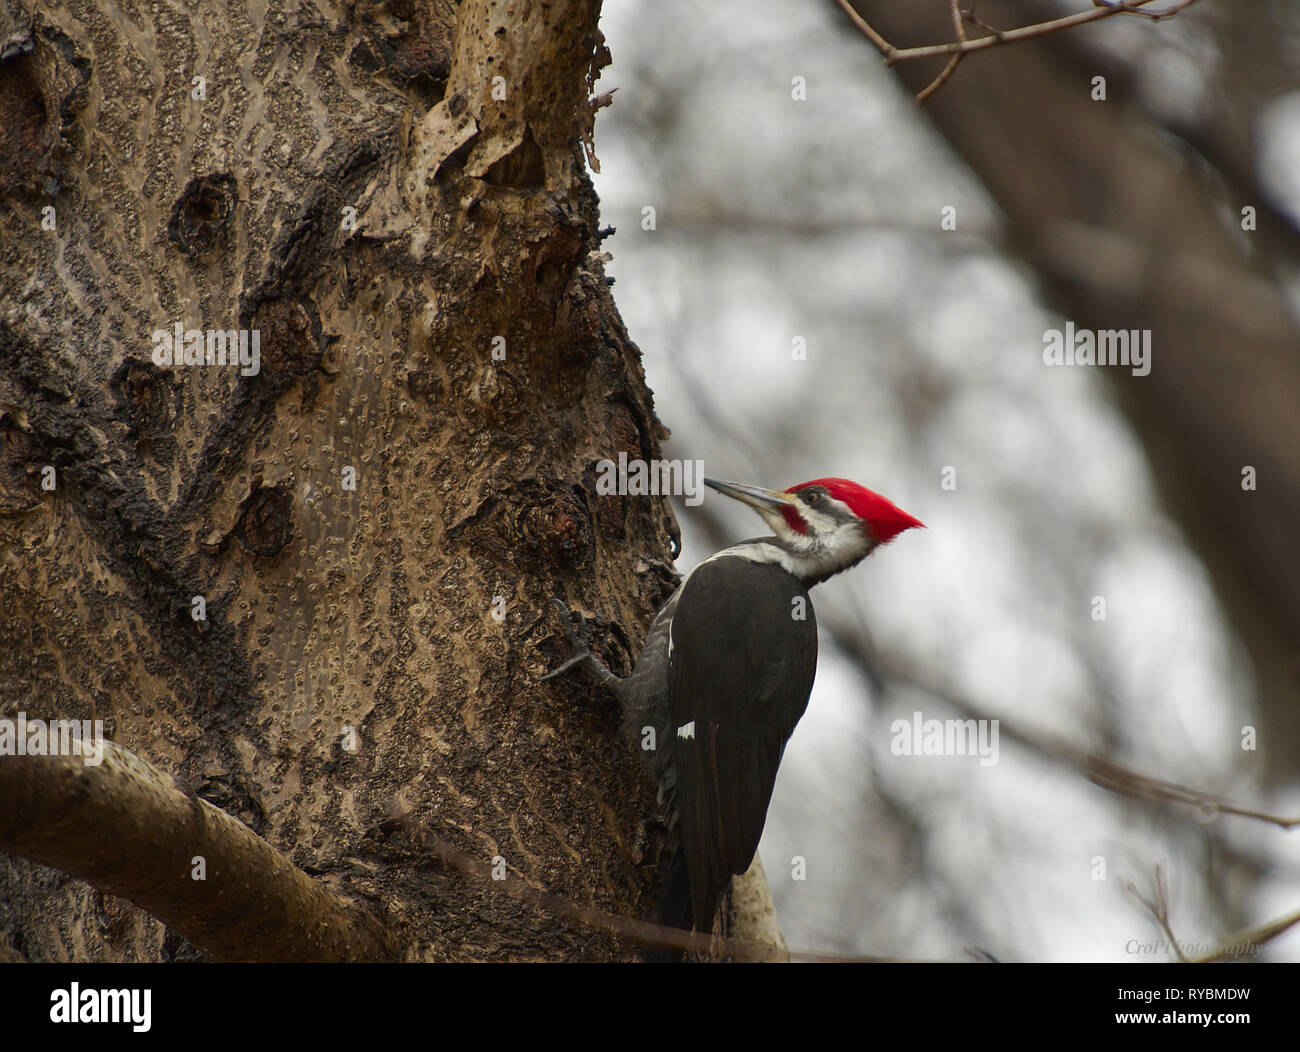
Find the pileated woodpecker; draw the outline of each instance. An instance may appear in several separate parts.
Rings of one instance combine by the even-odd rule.
[[[655,913],[659,924],[711,932],[717,906],[732,877],[749,868],[759,842],[783,750],[807,705],[816,670],[817,628],[807,589],[860,562],[877,546],[922,523],[881,496],[847,479],[821,478],[778,491],[705,478],[706,485],[755,509],[775,535],[743,541],[718,552],[693,569],[655,617],[632,674],[620,679],[588,650],[585,640],[565,622],[565,630],[579,653],[543,678],[547,679],[584,664],[620,701],[626,730],[640,739],[648,769],[657,780],[665,823],[676,844]],[[569,608],[556,601],[566,619]]]

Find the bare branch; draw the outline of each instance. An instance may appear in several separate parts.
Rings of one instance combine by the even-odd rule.
[[[1253,928],[1240,930],[1222,937],[1208,953],[1195,958],[1188,958],[1173,931],[1169,918],[1169,902],[1166,875],[1163,864],[1157,864],[1155,871],[1155,893],[1153,899],[1146,899],[1131,880],[1124,880],[1124,889],[1152,914],[1164,932],[1179,961],[1183,963],[1208,963],[1237,959],[1249,949],[1261,946],[1300,923],[1300,910]]]
[[[887,65],[892,65],[897,49],[890,44],[876,31],[866,21],[852,6],[849,0],[835,0],[856,28],[866,36],[883,53]]]
[[[1134,882],[1126,879],[1124,883],[1124,889],[1149,911],[1161,927],[1180,962],[1186,963],[1188,959],[1183,953],[1179,941],[1173,931],[1169,919],[1169,904],[1167,878],[1163,863],[1157,863],[1155,870],[1155,890],[1153,899],[1148,899],[1142,895]]]
[[[1193,963],[1207,963],[1231,960],[1241,956],[1246,949],[1263,945],[1300,923],[1300,909],[1286,916],[1251,929],[1244,929],[1223,937],[1214,949],[1203,956],[1193,959]]]
[[[942,86],[952,76],[964,55],[961,51],[954,54],[939,75],[916,96],[917,103],[923,102]],[[959,0],[950,0],[955,33],[959,42],[964,42],[968,39],[965,30],[962,14],[959,7]]]
[[[1030,732],[1003,718],[994,716],[968,700],[953,694],[914,675],[889,675],[888,680],[922,690],[966,716],[982,720],[999,719],[1000,734],[1043,755],[1061,760],[1078,770],[1096,785],[1113,792],[1139,799],[1186,805],[1196,809],[1199,820],[1210,821],[1221,815],[1233,815],[1257,820],[1289,830],[1300,826],[1300,816],[1288,817],[1228,803],[1213,794],[1139,773],[1057,737]],[[869,668],[851,646],[846,652],[862,667]],[[878,675],[872,668],[868,675]]]
[[[855,27],[881,52],[887,66],[909,61],[948,56],[950,60],[941,73],[916,96],[919,103],[928,98],[951,77],[962,57],[972,52],[1044,36],[1118,15],[1130,15],[1156,22],[1175,15],[1193,5],[1198,0],[1163,0],[1171,5],[1155,10],[1146,10],[1155,0],[1095,0],[1092,9],[1009,30],[996,30],[979,20],[971,10],[960,10],[958,0],[952,0],[956,39],[946,43],[900,49],[889,42],[856,11],[849,0],[835,1]],[[966,22],[988,34],[970,39],[964,29]]]
[[[1212,819],[1222,813],[1255,819],[1288,830],[1300,826],[1300,817],[1284,817],[1258,810],[1232,805],[1208,793],[1144,775],[1094,755],[1086,755],[1079,766],[1092,782],[1106,789],[1140,799],[1167,801],[1189,805],[1198,809],[1202,817]]]
[[[85,764],[82,756],[6,756],[0,759],[0,850],[59,869],[103,891],[128,899],[217,959],[229,961],[344,961],[397,959],[382,926],[375,916],[326,890],[238,820],[196,796],[189,787],[109,740],[103,742],[102,764]],[[194,868],[201,857],[206,872],[197,880]]]

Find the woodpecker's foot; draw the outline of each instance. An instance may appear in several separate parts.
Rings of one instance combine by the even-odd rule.
[[[586,620],[581,613],[571,611],[562,600],[555,597],[552,601],[560,613],[562,628],[567,638],[575,650],[575,654],[561,665],[540,677],[539,681],[549,680],[579,666],[587,666],[601,683],[617,682],[619,678],[613,673],[590,651],[589,636]],[[572,623],[575,618],[578,626],[576,631]]]
[[[585,619],[581,613],[575,614],[561,599],[553,598],[552,602],[559,612],[562,628],[566,637],[574,648],[575,655],[558,667],[540,677],[540,682],[556,677],[585,662],[592,656],[589,648],[588,633]],[[580,629],[575,630],[572,623],[576,616]]]
[[[560,614],[562,628],[565,633],[566,637],[577,650],[586,650],[589,646],[589,631],[585,617],[582,613],[571,610],[564,601],[558,598],[553,598],[552,603]],[[577,623],[577,628],[573,627],[575,619]]]

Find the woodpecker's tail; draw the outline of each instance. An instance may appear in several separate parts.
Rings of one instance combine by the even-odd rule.
[[[679,929],[692,930],[694,920],[690,882],[683,854],[679,851],[673,855],[656,907],[655,914],[657,923]]]
[[[653,917],[655,923],[668,927],[690,931],[695,927],[690,884],[683,853],[676,851],[670,863]],[[682,960],[683,950],[669,947],[651,947],[646,951],[645,960],[653,962],[673,962]]]

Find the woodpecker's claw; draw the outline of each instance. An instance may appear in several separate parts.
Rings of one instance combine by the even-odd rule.
[[[586,649],[589,645],[587,625],[585,617],[579,612],[572,611],[562,599],[554,598],[552,602],[559,612],[561,617],[561,624],[567,638],[578,649]],[[579,628],[575,631],[572,625],[572,621],[576,618]]]
[[[555,598],[551,600],[560,613],[561,625],[566,637],[575,649],[575,655],[558,667],[540,677],[538,681],[543,681],[556,677],[585,662],[592,657],[587,636],[587,628],[585,619],[581,613],[574,613],[561,599]],[[576,616],[581,631],[575,631],[572,625],[572,620]]]
[[[566,636],[575,649],[575,655],[555,669],[539,678],[544,681],[558,676],[577,666],[586,666],[600,683],[617,693],[621,686],[621,679],[615,674],[598,658],[591,652],[587,635],[587,624],[582,614],[570,611],[566,604],[557,598],[552,600],[562,615],[562,626]],[[581,631],[574,631],[569,619],[576,617]]]

